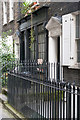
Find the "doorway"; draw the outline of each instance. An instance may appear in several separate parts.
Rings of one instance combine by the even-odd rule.
[[[58,36],[57,41],[57,79],[59,83],[60,80],[60,36]]]

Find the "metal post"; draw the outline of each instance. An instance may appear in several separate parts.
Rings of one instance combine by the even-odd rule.
[[[80,88],[78,86],[77,91],[77,119],[80,119]]]
[[[75,120],[75,86],[73,84],[73,119]]]

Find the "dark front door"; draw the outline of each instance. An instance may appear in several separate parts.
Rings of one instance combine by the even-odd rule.
[[[23,61],[25,60],[25,48],[24,44],[25,46],[24,41],[24,32],[21,33],[20,44],[20,60]]]
[[[58,40],[57,45],[57,52],[58,50],[57,55],[57,63],[58,61],[57,66],[57,78],[59,82],[60,78],[60,37],[58,37],[57,42]]]

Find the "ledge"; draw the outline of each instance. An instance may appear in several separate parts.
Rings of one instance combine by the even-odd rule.
[[[75,38],[75,40],[80,40],[80,38]]]
[[[79,71],[80,67],[80,63],[78,63],[72,66],[67,67],[70,69],[78,69]]]
[[[49,8],[49,6],[45,5],[38,8],[38,9],[33,11],[32,14],[34,14],[38,11],[43,8]],[[22,20],[27,18],[31,16],[30,14],[26,16],[23,16],[23,18],[18,19],[17,22],[18,23],[22,21]]]

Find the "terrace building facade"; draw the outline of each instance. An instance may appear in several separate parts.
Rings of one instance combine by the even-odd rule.
[[[41,7],[40,7],[32,13],[33,18],[32,19],[32,25],[31,22],[31,17],[32,16],[28,15],[24,17],[18,21],[19,25],[19,30],[20,34],[19,39],[20,37],[20,60],[35,60],[39,62],[44,61],[46,60],[47,62],[54,63],[60,63],[60,68],[53,70],[52,75],[50,71],[50,76],[53,80],[57,73],[58,74],[60,74],[57,77],[62,80],[67,81],[79,83],[80,82],[80,78],[79,73],[80,75],[80,69],[79,65],[80,61],[80,52],[79,48],[80,44],[79,40],[80,38],[79,34],[80,28],[80,2],[70,3],[56,3],[52,2],[52,3],[41,4]],[[34,35],[34,41],[30,49],[30,32],[31,26],[33,27]],[[55,71],[57,71],[55,74],[54,76],[54,72]]]
[[[32,6],[34,10],[31,14],[27,14],[23,17],[21,18],[17,21],[19,25],[18,28],[18,35],[20,43],[20,62],[13,66],[13,62],[12,65],[12,69],[8,74],[8,103],[14,107],[17,110],[22,113],[26,118],[43,119],[50,119],[63,118],[61,119],[70,118],[76,118],[80,119],[80,65],[79,67],[80,61],[80,2],[73,2],[75,3],[70,2],[66,3],[67,2],[58,3],[60,2],[53,2],[49,3],[41,3],[37,6],[38,5]],[[73,84],[74,82],[75,80],[75,84]]]
[[[14,53],[16,58],[19,59],[20,54],[19,51],[19,45],[20,47],[19,43],[18,32],[17,34],[18,26],[17,21],[19,14],[19,6],[18,2],[15,2],[13,0],[7,1],[9,2],[5,1],[1,2],[2,6],[2,32],[6,32],[10,30],[11,30],[10,35],[9,34],[7,40],[8,38],[8,45],[9,43],[12,47],[12,53]]]

